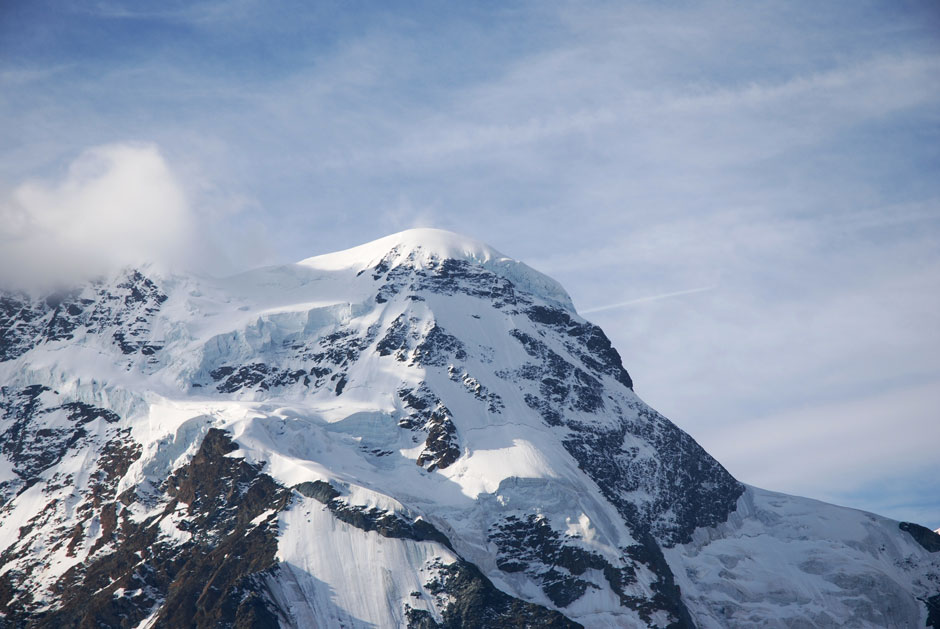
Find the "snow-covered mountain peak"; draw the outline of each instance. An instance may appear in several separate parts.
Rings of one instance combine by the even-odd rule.
[[[508,259],[507,257],[483,242],[449,231],[431,228],[414,228],[386,236],[364,244],[340,251],[316,256],[300,261],[298,264],[324,270],[334,270],[352,268],[359,270],[372,267],[391,254],[393,262],[401,262],[412,257],[417,263],[426,263],[432,260],[449,259],[461,260],[473,263],[483,264],[491,260]]]
[[[689,436],[638,398],[620,356],[601,329],[577,315],[561,285],[484,244],[443,230],[406,231],[345,251],[214,280],[130,269],[50,297],[0,293],[0,626],[214,627],[218,626],[475,627],[677,627],[784,626],[933,626],[940,622],[940,538],[924,527],[743,486]]]
[[[299,266],[326,272],[354,271],[359,274],[369,269],[377,269],[383,272],[404,267],[415,270],[440,269],[445,262],[465,264],[484,269],[513,283],[518,289],[535,294],[546,300],[573,312],[574,308],[569,295],[558,282],[526,265],[503,254],[487,244],[469,237],[444,230],[429,228],[414,228],[397,233],[345,250],[311,257],[298,262]]]

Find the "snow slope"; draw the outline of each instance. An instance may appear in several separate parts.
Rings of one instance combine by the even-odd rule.
[[[619,356],[601,330],[580,317],[560,284],[479,242],[446,232],[422,229],[403,232],[345,251],[220,279],[124,272],[56,296],[3,295],[0,299],[0,445],[0,613],[12,624],[74,624],[91,615],[108,626],[173,626],[186,619],[201,625],[388,627],[479,626],[921,626],[939,622],[940,547],[932,551],[933,533],[857,511],[742,486],[683,432],[638,399]]]

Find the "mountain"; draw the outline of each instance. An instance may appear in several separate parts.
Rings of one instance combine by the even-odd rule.
[[[940,536],[918,525],[747,486],[737,481],[689,436],[640,400],[617,352],[601,329],[579,316],[560,284],[478,242],[438,230],[410,230],[353,249],[219,280],[131,269],[54,295],[2,294],[0,303],[0,625],[12,627],[745,627],[756,626],[940,627]]]

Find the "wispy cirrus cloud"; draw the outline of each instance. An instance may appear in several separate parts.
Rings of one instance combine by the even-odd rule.
[[[583,315],[606,311],[665,299],[716,290],[716,286],[701,287],[634,298],[629,300],[600,306],[595,306],[580,310],[579,313]]]

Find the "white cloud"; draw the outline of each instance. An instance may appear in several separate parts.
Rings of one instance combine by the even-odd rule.
[[[28,181],[16,187],[0,203],[0,281],[26,287],[73,281],[84,275],[104,272],[114,266],[149,262],[178,263],[191,245],[192,215],[183,187],[155,145],[110,144],[87,149],[70,164],[63,178],[57,181]]]

